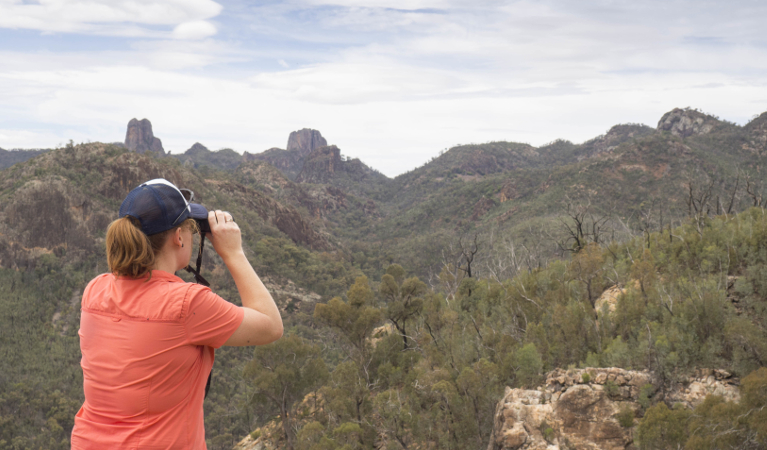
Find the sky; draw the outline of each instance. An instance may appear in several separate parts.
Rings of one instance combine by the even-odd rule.
[[[317,129],[347,157],[355,157],[391,177],[422,165],[443,150],[457,145],[504,140],[539,146],[560,138],[579,143],[605,133],[616,123],[642,123],[655,127],[662,114],[676,107],[691,107],[742,125],[767,109],[767,2],[760,0],[633,0],[544,0],[540,1],[448,0],[293,0],[289,1],[135,0],[0,0],[0,148],[53,148],[69,142],[123,142],[128,120],[148,118],[166,150],[180,154],[198,141],[212,150],[224,148],[257,153],[273,147],[285,148],[290,132],[304,128]]]

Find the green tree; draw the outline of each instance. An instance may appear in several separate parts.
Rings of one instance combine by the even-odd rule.
[[[513,358],[516,376],[519,385],[527,387],[536,384],[540,376],[542,368],[542,361],[537,349],[533,343],[529,343],[516,351]]]
[[[297,410],[306,395],[322,386],[329,376],[325,363],[320,356],[320,348],[305,341],[297,335],[292,335],[281,338],[274,343],[264,346],[256,347],[252,361],[247,365],[244,374],[251,382],[254,393],[253,401],[266,402],[278,408],[288,448],[293,450],[295,440],[294,431],[297,427]]]
[[[687,421],[690,416],[690,411],[682,408],[669,409],[665,403],[661,402],[647,410],[638,428],[638,440],[640,449],[665,450],[675,450],[681,448],[685,443],[687,439]]]
[[[344,341],[350,344],[349,355],[361,368],[367,368],[370,363],[370,354],[371,350],[370,337],[372,331],[381,320],[381,311],[369,304],[374,295],[365,276],[359,276],[347,292],[348,303],[339,297],[335,297],[326,304],[317,304],[314,313],[314,319],[340,332],[340,335]]]
[[[397,264],[390,266],[382,277],[379,291],[386,303],[385,315],[393,324],[402,337],[404,349],[408,349],[408,341],[413,338],[407,334],[407,324],[423,310],[423,296],[427,290],[427,286],[416,277],[412,277],[404,280],[404,270]]]

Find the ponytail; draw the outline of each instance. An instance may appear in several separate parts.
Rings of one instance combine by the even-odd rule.
[[[107,229],[106,238],[106,247],[107,261],[110,271],[117,276],[125,276],[133,278],[140,278],[147,274],[151,277],[151,271],[154,267],[156,260],[156,256],[160,251],[167,240],[168,236],[180,227],[190,228],[195,233],[197,229],[197,225],[194,219],[187,219],[179,226],[163,232],[148,236],[141,231],[138,220],[129,216],[125,216],[112,222]]]

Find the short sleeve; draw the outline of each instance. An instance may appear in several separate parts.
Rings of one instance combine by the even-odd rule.
[[[214,293],[208,288],[197,289],[198,285],[193,285],[188,294],[189,302],[185,324],[186,335],[190,344],[209,346],[215,348],[221,347],[241,324],[244,317],[244,311],[240,307],[228,302]]]

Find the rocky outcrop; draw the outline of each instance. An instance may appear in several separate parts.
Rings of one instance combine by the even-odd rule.
[[[715,127],[721,123],[718,119],[695,110],[687,108],[684,109],[676,108],[671,111],[663,115],[658,124],[657,129],[661,131],[668,131],[672,134],[684,138],[695,135],[707,134],[711,132]]]
[[[125,141],[125,146],[130,150],[139,153],[145,153],[149,152],[161,155],[165,154],[161,141],[153,135],[151,122],[147,119],[138,120],[134,117],[128,124]]]
[[[475,221],[479,220],[483,216],[488,212],[495,206],[495,202],[491,199],[487,197],[483,196],[475,203],[470,220]]]
[[[342,161],[340,157],[340,149],[335,146],[326,146],[313,151],[305,161],[303,167],[296,180],[297,182],[310,183],[326,183],[341,169]]]
[[[307,156],[314,150],[318,148],[327,146],[328,144],[326,140],[318,130],[304,128],[300,130],[292,132],[289,136],[287,147],[287,151],[297,150],[301,158],[305,158]]]
[[[303,217],[297,209],[291,205],[284,205],[263,193],[237,183],[207,180],[208,183],[214,185],[217,190],[231,195],[239,205],[257,213],[264,221],[274,226],[294,241],[316,250],[326,249],[330,247],[327,236],[314,229],[311,221]]]
[[[699,371],[686,381],[674,385],[667,391],[656,391],[654,375],[645,371],[633,371],[616,368],[591,368],[587,369],[555,370],[548,374],[544,385],[535,390],[517,389],[508,388],[496,411],[493,431],[488,450],[554,450],[565,449],[622,450],[633,443],[633,426],[641,413],[640,396],[645,395],[671,404],[680,403],[686,407],[695,407],[709,394],[722,395],[726,400],[739,401],[738,381],[723,371],[707,370]]]
[[[603,307],[607,309],[607,313],[613,313],[616,309],[618,298],[626,292],[626,290],[616,285],[606,289],[596,301],[594,308],[597,313],[601,313],[603,311]]]

